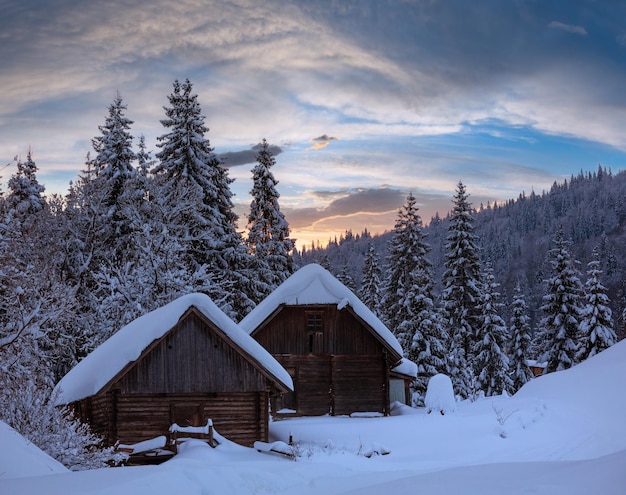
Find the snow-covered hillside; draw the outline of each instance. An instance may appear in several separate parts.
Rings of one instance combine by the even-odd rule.
[[[626,398],[622,392],[626,387],[626,342],[622,342],[570,370],[539,378],[526,385],[513,397],[497,397],[459,404],[455,413],[426,415],[425,410],[397,406],[393,417],[324,417],[291,419],[274,422],[271,426],[273,438],[285,440],[292,434],[299,458],[295,461],[227,443],[213,449],[200,444],[191,444],[175,458],[159,466],[123,468],[7,479],[5,466],[0,466],[0,493],[23,494],[129,494],[148,493],[155,495],[176,493],[231,494],[265,493],[282,494],[374,494],[400,492],[475,494],[621,494],[626,491],[626,425],[623,420]],[[389,455],[376,455],[388,450]]]
[[[11,427],[2,421],[0,421],[0,480],[9,478],[30,477],[50,474],[55,473],[67,473],[68,469],[23,437]]]

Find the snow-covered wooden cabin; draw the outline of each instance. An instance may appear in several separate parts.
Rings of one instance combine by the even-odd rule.
[[[131,444],[166,434],[173,423],[183,426],[202,426],[211,418],[217,432],[242,445],[252,446],[256,440],[268,441],[269,409],[270,396],[292,390],[291,377],[270,354],[232,321],[205,294],[189,294],[137,319],[121,329],[87,356],[58,383],[58,404],[71,404],[82,420],[90,424],[95,432],[103,436],[108,444],[120,443]]]
[[[390,394],[407,401],[408,384],[416,375],[417,367],[402,357],[402,349],[394,335],[353,293],[321,266],[311,263],[301,268],[282,284],[239,323],[240,327],[265,347],[290,374],[294,384],[294,392],[277,397],[272,403],[272,412],[279,414],[312,415],[342,415],[360,412],[373,412],[387,415],[390,411]]]

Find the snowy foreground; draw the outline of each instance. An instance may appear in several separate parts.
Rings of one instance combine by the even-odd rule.
[[[391,493],[468,494],[626,494],[626,393],[626,345],[624,341],[571,370],[556,373],[534,380],[512,398],[500,397],[461,403],[450,415],[426,414],[425,410],[399,407],[393,417],[326,417],[294,419],[274,422],[271,430],[275,439],[287,440],[291,433],[297,445],[298,461],[226,443],[214,449],[199,443],[191,443],[175,458],[159,466],[115,468],[70,473],[6,428],[0,430],[0,494],[8,494],[186,494],[370,494]],[[386,449],[391,452],[387,455],[375,455]]]

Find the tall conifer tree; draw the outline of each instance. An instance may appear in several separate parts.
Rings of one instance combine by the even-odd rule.
[[[473,209],[464,185],[459,181],[453,200],[453,208],[448,229],[446,245],[445,270],[443,276],[443,288],[441,297],[447,331],[450,336],[450,349],[448,358],[449,372],[457,394],[464,398],[469,397],[474,391],[475,378],[474,371],[474,343],[482,326],[481,307],[483,299],[481,277],[480,254],[477,237],[474,233],[474,219],[472,215]]]
[[[294,242],[289,236],[289,225],[280,209],[278,200],[280,196],[276,188],[278,183],[275,179],[271,170],[275,164],[275,160],[267,142],[264,138],[256,158],[257,162],[252,171],[253,177],[253,186],[250,192],[252,198],[248,220],[248,246],[253,256],[254,261],[255,275],[258,281],[262,283],[262,291],[255,294],[253,299],[258,303],[293,273],[294,269],[291,254],[295,246]]]
[[[408,318],[400,324],[399,334],[406,357],[418,365],[417,376],[411,386],[414,393],[413,397],[415,405],[423,405],[428,383],[431,377],[439,373],[447,373],[447,360],[446,356],[448,339],[440,313],[434,305],[432,274],[423,268],[416,268],[410,278],[412,282],[404,300]]]
[[[406,342],[412,338],[407,339],[399,335],[401,323],[411,318],[406,309],[405,303],[408,291],[413,287],[414,281],[412,273],[418,270],[423,274],[427,274],[431,267],[431,263],[425,256],[430,250],[430,246],[426,243],[423,228],[422,220],[419,214],[415,197],[410,193],[399,212],[389,245],[389,254],[386,259],[386,269],[385,290],[382,303],[385,322],[392,332],[402,341]]]
[[[475,368],[477,375],[477,389],[481,391],[487,396],[500,395],[506,392],[510,392],[513,384],[509,374],[509,360],[505,349],[509,341],[508,329],[499,314],[501,306],[498,300],[497,284],[491,266],[487,265],[485,270],[483,296],[481,307],[482,326],[478,330],[478,337],[475,341],[473,352],[475,356]]]
[[[253,283],[249,274],[250,258],[237,227],[238,218],[234,211],[230,186],[232,182],[226,169],[213,152],[208,139],[204,136],[208,131],[196,95],[192,91],[192,83],[187,79],[183,84],[175,80],[172,94],[168,97],[170,106],[165,108],[166,118],[160,122],[169,131],[158,139],[161,150],[156,156],[160,161],[153,169],[157,183],[155,193],[161,196],[160,201],[169,211],[165,216],[169,221],[168,229],[172,235],[177,235],[186,245],[187,268],[192,280],[196,271],[204,271],[213,288],[208,293],[219,306],[235,320],[239,319],[255,306],[249,296],[253,291]]]
[[[510,363],[509,367],[512,378],[512,392],[516,392],[519,389],[532,378],[532,373],[527,363],[530,357],[531,340],[529,320],[527,307],[519,280],[514,289],[512,305],[512,313],[509,330],[512,340],[512,348],[510,354]]]
[[[549,254],[551,266],[551,277],[546,280],[547,291],[543,298],[543,304],[541,308],[545,316],[541,321],[537,335],[538,346],[542,351],[541,360],[547,362],[546,373],[567,369],[576,364],[577,360],[576,356],[579,350],[578,337],[578,330],[581,319],[582,305],[582,285],[579,272],[569,250],[569,243],[565,240],[563,230],[560,226],[555,235],[554,245]]]
[[[591,357],[614,344],[618,340],[615,333],[610,303],[606,289],[602,284],[600,280],[602,273],[597,249],[593,249],[592,259],[588,264],[587,280],[585,286],[584,305],[581,317],[579,340],[580,347],[577,357],[577,361],[583,361]]]
[[[363,277],[361,286],[358,292],[359,297],[364,304],[375,314],[380,318],[381,312],[380,304],[381,298],[382,272],[375,249],[371,241],[369,241],[363,268]]]

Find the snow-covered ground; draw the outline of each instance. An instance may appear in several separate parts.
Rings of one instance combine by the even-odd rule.
[[[393,417],[330,417],[302,418],[277,421],[271,424],[273,440],[287,440],[292,434],[298,456],[296,462],[277,455],[262,453],[226,442],[214,449],[199,443],[191,443],[175,458],[159,466],[133,467],[47,474],[29,457],[21,458],[22,449],[6,443],[4,433],[1,451],[12,451],[13,455],[0,457],[0,494],[136,494],[169,495],[173,493],[196,494],[375,494],[386,493],[471,494],[622,494],[626,493],[626,393],[626,345],[624,341],[570,370],[549,375],[532,381],[513,397],[489,398],[458,404],[455,412],[426,414],[425,410],[397,407]],[[26,466],[33,468],[29,477]],[[387,455],[375,454],[389,450]]]

